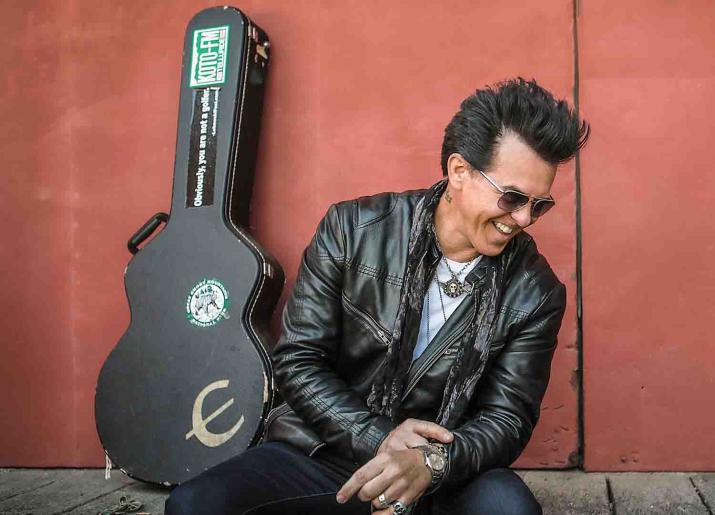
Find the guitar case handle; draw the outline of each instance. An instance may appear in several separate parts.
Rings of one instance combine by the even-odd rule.
[[[169,215],[163,212],[159,212],[154,215],[128,240],[127,245],[129,251],[133,254],[137,254],[140,250],[138,246],[150,236],[159,226],[162,223],[168,223]]]

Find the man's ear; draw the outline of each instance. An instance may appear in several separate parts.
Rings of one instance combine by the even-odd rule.
[[[449,181],[449,187],[455,191],[462,191],[464,183],[469,177],[471,167],[463,157],[458,153],[452,153],[449,157],[447,163],[447,174]]]

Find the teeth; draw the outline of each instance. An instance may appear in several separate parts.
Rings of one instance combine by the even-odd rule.
[[[494,222],[495,226],[502,232],[506,234],[511,234],[513,230],[512,228],[504,224],[498,222]]]

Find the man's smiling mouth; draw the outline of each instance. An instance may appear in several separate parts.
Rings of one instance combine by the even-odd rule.
[[[494,221],[492,222],[499,232],[505,235],[509,235],[513,233],[515,229],[511,227],[502,223],[495,221]]]

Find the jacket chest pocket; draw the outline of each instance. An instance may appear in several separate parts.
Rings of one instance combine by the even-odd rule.
[[[491,343],[487,359],[490,360],[497,356],[503,349],[505,345],[505,340],[500,339]],[[457,343],[452,345],[443,352],[442,357],[450,360],[455,358],[459,351],[459,343]]]
[[[371,336],[383,346],[389,345],[391,338],[391,333],[371,315],[366,311],[355,304],[343,293],[342,298],[346,316],[343,321],[343,330],[347,335],[354,336],[355,331],[363,332]]]

